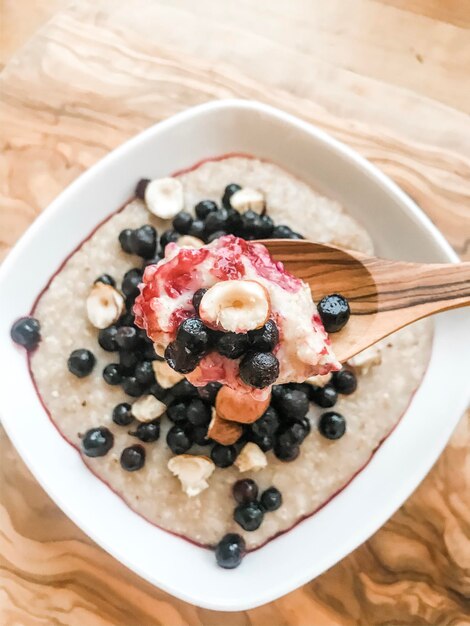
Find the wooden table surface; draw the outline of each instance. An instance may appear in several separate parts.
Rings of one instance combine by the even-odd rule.
[[[468,0],[256,0],[197,0],[82,0],[71,5],[61,0],[1,0],[0,91],[0,256],[4,256],[27,226],[68,183],[116,145],[151,124],[196,103],[231,96],[257,99],[280,107],[322,127],[363,154],[400,184],[438,225],[462,258],[470,259],[470,88],[470,6]],[[306,626],[398,624],[470,624],[470,427],[467,413],[432,471],[412,496],[379,532],[336,566],[304,587],[266,606],[246,612],[223,614],[193,607],[150,586],[106,554],[72,524],[40,488],[0,429],[0,624],[88,626],[213,625]]]

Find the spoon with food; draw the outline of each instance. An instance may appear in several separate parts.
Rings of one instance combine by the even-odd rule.
[[[212,382],[221,383],[238,395],[250,395],[251,401],[263,403],[269,396],[272,385],[302,382],[314,376],[322,376],[341,369],[341,364],[385,336],[414,321],[433,313],[470,303],[470,264],[429,265],[383,260],[303,240],[273,240],[254,242],[228,235],[204,246],[195,248],[169,243],[163,260],[146,268],[134,308],[136,324],[145,330],[154,343],[157,352],[173,370],[185,375],[193,385],[202,386]]]

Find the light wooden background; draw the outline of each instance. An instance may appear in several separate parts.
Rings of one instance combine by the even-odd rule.
[[[470,5],[468,0],[237,0],[94,0],[67,3],[62,0],[1,0],[0,65],[4,67],[0,80],[0,254],[2,258],[37,214],[74,178],[112,148],[141,129],[188,106],[215,98],[234,96],[258,99],[278,106],[315,123],[358,150],[398,182],[432,218],[462,257],[470,260]],[[365,544],[315,581],[267,606],[241,613],[221,614],[193,607],[151,587],[111,558],[79,531],[41,490],[0,429],[0,624],[88,626],[215,625],[297,626],[401,624],[463,625],[470,623],[470,427],[466,415],[430,475],[391,520]]]

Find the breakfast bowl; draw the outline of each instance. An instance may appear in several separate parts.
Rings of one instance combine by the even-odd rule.
[[[190,603],[216,610],[242,610],[261,605],[292,590],[328,569],[375,532],[410,495],[437,459],[468,401],[467,379],[470,368],[470,354],[461,347],[470,343],[470,322],[465,310],[452,311],[435,317],[433,338],[428,347],[430,363],[405,412],[366,462],[336,490],[290,529],[283,527],[280,536],[254,542],[241,567],[230,571],[216,567],[213,553],[195,544],[212,541],[186,541],[187,532],[169,532],[154,524],[115,487],[95,475],[93,463],[86,463],[52,421],[35,387],[39,378],[34,355],[28,361],[23,350],[12,343],[9,333],[14,321],[41,306],[44,290],[71,255],[102,224],[128,202],[139,179],[158,179],[178,174],[186,181],[197,165],[232,159],[255,158],[257,163],[273,163],[347,209],[354,222],[367,228],[377,256],[423,262],[458,262],[458,258],[442,236],[406,194],[369,162],[320,130],[292,116],[259,103],[229,100],[194,107],[150,128],[111,153],[72,184],[39,217],[8,256],[0,269],[2,304],[0,312],[0,346],[5,368],[0,383],[2,425],[31,471],[53,500],[82,530],[119,561],[156,586]],[[216,519],[201,512],[205,537],[211,537],[211,528],[216,526]],[[155,497],[155,516],[167,511],[168,503]],[[311,483],[319,479],[312,468]]]

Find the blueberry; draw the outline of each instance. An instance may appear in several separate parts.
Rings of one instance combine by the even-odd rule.
[[[190,229],[193,222],[193,218],[190,213],[184,211],[180,211],[174,218],[172,224],[175,231],[183,235],[188,233]]]
[[[228,217],[228,213],[226,209],[218,209],[218,210],[208,215],[205,221],[205,232],[209,235],[217,231],[226,230]]]
[[[278,430],[276,445],[279,448],[285,449],[296,446],[302,443],[308,433],[303,425],[299,420],[282,427],[279,432]]]
[[[67,362],[67,365],[70,372],[79,378],[82,378],[90,374],[94,367],[96,360],[92,352],[86,349],[75,349],[70,355]]]
[[[149,422],[139,423],[135,431],[129,432],[129,434],[136,437],[143,442],[149,443],[154,442],[158,440],[160,435],[160,419],[156,419]]]
[[[211,419],[211,412],[209,408],[202,400],[198,398],[193,398],[190,402],[187,409],[187,418],[190,424],[194,426],[208,425]]]
[[[148,393],[154,395],[154,397],[168,405],[170,405],[174,401],[174,397],[172,396],[170,391],[161,387],[159,383],[155,380],[152,384],[148,389]]]
[[[262,216],[252,210],[248,210],[241,216],[241,231],[246,239],[262,239],[270,237],[274,228],[274,224],[271,218],[267,216]]]
[[[337,372],[333,373],[332,383],[337,392],[346,395],[350,395],[356,390],[357,386],[357,379],[355,373],[351,370],[343,367],[342,369]]]
[[[248,336],[253,350],[261,352],[271,352],[279,342],[279,332],[277,326],[273,320],[268,320],[262,328],[248,332]]]
[[[258,434],[252,431],[250,435],[251,441],[257,445],[264,453],[272,449],[274,444],[274,439],[272,435],[263,434],[263,435]]]
[[[173,340],[167,347],[164,354],[167,362],[171,368],[180,373],[185,374],[189,373],[195,369],[199,362],[200,357],[190,353],[179,343]]]
[[[121,384],[122,380],[122,373],[121,368],[119,364],[112,363],[107,365],[103,370],[102,374],[104,379],[107,384],[112,385],[117,385]]]
[[[274,223],[270,216],[266,215],[262,215],[261,218],[259,228],[259,238],[270,238],[272,235],[274,227]]]
[[[215,443],[211,450],[210,456],[212,460],[217,467],[225,468],[233,465],[237,455],[236,447],[232,445],[226,446],[216,443]]]
[[[240,504],[244,504],[255,501],[258,495],[258,487],[255,481],[251,479],[241,479],[234,483],[232,489],[232,493],[236,501]]]
[[[126,375],[134,373],[135,368],[138,362],[139,356],[136,352],[133,352],[122,350],[119,353],[119,364],[121,368],[122,373]]]
[[[164,231],[161,236],[160,239],[160,244],[163,251],[164,251],[167,244],[172,242],[176,242],[178,240],[179,236],[177,232],[171,229],[167,229],[169,230]]]
[[[177,383],[171,388],[171,392],[175,398],[187,399],[191,398],[198,397],[198,388],[191,384],[187,379],[183,379]]]
[[[215,240],[228,234],[226,233],[228,232],[221,230],[219,230],[212,233],[206,238],[206,242],[209,243],[210,243]]]
[[[258,529],[263,521],[264,515],[263,509],[258,502],[250,502],[246,504],[241,504],[236,507],[234,514],[234,519],[245,531],[254,531]]]
[[[155,265],[163,258],[158,254],[149,259],[145,259],[142,265],[142,270],[151,265]]]
[[[271,237],[277,239],[303,239],[302,235],[294,231],[289,227],[285,225],[279,225],[275,226],[271,234]]]
[[[312,386],[310,383],[289,383],[287,384],[287,388],[291,390],[295,390],[300,391],[309,397],[310,397],[310,394]]]
[[[261,504],[265,511],[271,512],[279,509],[282,504],[282,496],[279,490],[275,487],[271,487],[262,492],[260,500]]]
[[[147,224],[133,230],[130,238],[132,251],[137,255],[145,259],[150,259],[156,254],[157,240],[157,234],[156,229],[152,226]]]
[[[205,228],[205,223],[201,220],[194,220],[190,228],[188,233],[189,235],[197,238],[202,239],[204,238]]]
[[[237,235],[242,235],[242,217],[240,213],[236,210],[230,207],[227,211],[226,229],[229,233]]]
[[[106,455],[109,450],[113,447],[114,441],[114,437],[111,431],[105,427],[96,427],[88,430],[82,438],[81,446],[84,454],[89,457],[100,457]]]
[[[211,440],[207,434],[207,426],[196,426],[191,429],[191,437],[193,442],[201,446],[205,446],[210,444]]]
[[[342,437],[346,430],[346,422],[344,417],[340,414],[333,411],[322,413],[318,425],[319,432],[325,437],[332,440],[338,439]]]
[[[197,314],[199,314],[199,308],[202,298],[207,291],[207,289],[201,288],[194,293],[194,294],[192,298],[192,303],[195,309]]]
[[[307,415],[304,417],[295,421],[301,424],[303,428],[305,433],[305,438],[311,431],[311,423]]]
[[[117,328],[113,325],[106,328],[102,328],[98,333],[98,342],[101,347],[108,352],[115,352],[118,350],[118,346],[116,342]]]
[[[276,457],[280,460],[284,462],[290,462],[296,459],[300,453],[300,449],[298,445],[288,445],[284,443],[282,444],[276,442],[274,446],[274,453]]]
[[[134,375],[136,379],[141,385],[146,386],[152,384],[155,380],[155,376],[151,360],[145,360],[137,363],[135,367]]]
[[[289,388],[287,385],[273,385],[271,392],[272,394],[272,398],[273,402],[278,402],[284,395],[284,394],[288,392]]]
[[[118,237],[121,247],[123,251],[130,254],[133,253],[132,240],[132,236],[133,232],[130,228],[122,230]]]
[[[133,397],[137,397],[141,396],[144,392],[145,388],[137,380],[135,376],[126,376],[122,381],[122,388],[126,394]]]
[[[206,402],[212,405],[214,404],[218,392],[222,386],[221,383],[215,382],[209,382],[206,386],[198,388],[198,395]]]
[[[335,388],[330,384],[326,384],[324,387],[312,386],[310,397],[317,405],[323,408],[329,408],[333,407],[336,403],[338,398],[338,394]]]
[[[249,352],[244,357],[240,365],[239,374],[242,381],[246,384],[256,388],[264,388],[274,383],[279,374],[279,362],[275,356],[271,353],[257,352]]]
[[[216,203],[210,200],[203,200],[195,206],[195,212],[197,217],[202,220],[206,219],[209,214],[214,212],[218,210],[218,207]]]
[[[231,332],[227,332],[221,334],[218,338],[216,345],[216,350],[222,355],[230,359],[236,359],[242,356],[249,348],[249,342],[248,335],[246,334]]]
[[[112,419],[114,423],[120,426],[126,426],[130,424],[134,419],[134,418],[131,412],[131,405],[127,403],[120,403],[115,406],[112,413]]]
[[[223,206],[226,208],[231,208],[230,199],[235,192],[240,190],[241,186],[237,184],[233,183],[229,184],[225,188],[222,199]]]
[[[145,456],[146,456],[144,447],[139,444],[137,444],[124,448],[121,454],[120,461],[121,467],[125,470],[131,472],[140,470],[144,466],[145,462]]]
[[[187,429],[177,425],[170,428],[167,434],[166,440],[167,444],[174,454],[182,454],[186,452],[191,448],[192,442],[188,434]]]
[[[123,293],[126,297],[131,298],[135,298],[139,293],[139,285],[142,281],[142,270],[137,268],[133,268],[126,272],[124,275],[121,287]]]
[[[240,535],[233,533],[229,533],[223,537],[216,547],[215,553],[217,564],[221,567],[227,569],[233,569],[239,566],[245,553],[245,543],[243,539]]]
[[[350,309],[349,304],[346,298],[339,294],[330,294],[321,299],[318,305],[318,312],[319,314],[325,329],[329,333],[335,333],[342,329],[348,321],[350,316]]]
[[[202,321],[198,318],[190,318],[183,321],[179,327],[176,336],[176,342],[190,354],[197,356],[201,356],[206,353],[209,347],[210,338],[208,329]]]
[[[123,326],[118,329],[116,336],[116,342],[118,346],[121,350],[126,350],[130,351],[136,349],[140,342],[140,337],[136,328],[132,326]]]
[[[267,435],[271,436],[275,433],[279,426],[279,417],[276,410],[272,407],[268,407],[264,414],[253,423],[252,422],[251,428],[252,432],[258,436],[263,436]]]
[[[99,283],[101,283],[115,287],[116,284],[114,278],[108,274],[102,274],[97,278],[95,279],[94,284]]]
[[[121,316],[116,323],[117,327],[126,326],[132,326],[135,320],[135,318],[132,312],[128,310],[128,311]]]
[[[151,182],[150,179],[144,178],[139,180],[137,184],[135,189],[135,193],[137,197],[143,200],[145,199],[145,192],[148,185]]]
[[[304,392],[287,388],[284,392],[280,399],[275,402],[277,408],[281,416],[281,417],[291,419],[299,419],[303,417],[307,414],[309,407],[309,398]]]
[[[158,360],[162,360],[161,358],[157,356],[153,343],[147,342],[145,342],[141,353],[144,358],[150,361]]]
[[[187,421],[187,411],[188,407],[187,403],[183,401],[179,401],[168,406],[167,411],[167,415],[170,420],[176,424],[185,424]]]
[[[40,325],[38,320],[32,317],[22,317],[13,324],[10,333],[11,338],[14,342],[22,346],[28,350],[34,349],[38,344],[41,338],[40,333]]]

